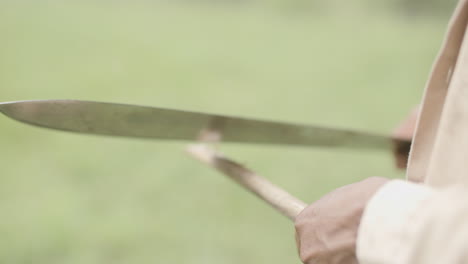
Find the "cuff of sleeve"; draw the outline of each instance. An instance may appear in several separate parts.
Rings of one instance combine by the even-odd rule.
[[[393,180],[379,189],[367,205],[362,217],[358,233],[356,254],[361,264],[374,263],[384,264],[387,263],[403,263],[398,259],[404,259],[408,241],[410,241],[411,233],[410,223],[421,203],[429,197],[433,191],[429,188],[422,185],[415,184],[400,180]]]

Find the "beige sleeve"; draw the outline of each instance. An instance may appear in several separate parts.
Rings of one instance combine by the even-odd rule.
[[[396,180],[387,184],[376,193],[367,206],[362,219],[357,242],[357,253],[360,264],[413,264],[468,263],[468,190],[459,188],[453,188],[436,191],[425,186]]]

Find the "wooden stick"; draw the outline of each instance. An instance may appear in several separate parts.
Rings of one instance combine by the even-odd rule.
[[[284,190],[257,174],[236,162],[224,157],[205,144],[196,144],[188,147],[187,150],[191,156],[223,173],[265,201],[281,213],[294,221],[295,217],[307,206],[304,202],[294,197]]]

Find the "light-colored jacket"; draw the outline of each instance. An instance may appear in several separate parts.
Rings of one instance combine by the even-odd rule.
[[[416,184],[403,181],[393,181],[387,184],[376,193],[367,206],[358,232],[357,254],[361,264],[449,264],[468,263],[468,34],[465,34],[468,26],[468,0],[461,0],[452,18],[443,47],[436,61],[425,91],[407,173],[407,180],[423,184]]]

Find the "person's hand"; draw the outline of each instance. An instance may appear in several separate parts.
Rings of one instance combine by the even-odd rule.
[[[326,195],[318,201],[304,209],[298,216],[295,221],[296,233],[296,240],[301,260],[307,264],[352,264],[357,263],[356,255],[355,251],[358,228],[365,207],[367,203],[377,190],[389,180],[375,177],[363,181],[342,187]]]
[[[415,107],[410,113],[397,127],[394,131],[392,135],[393,139],[401,139],[411,141],[416,127],[417,120],[419,113],[419,107]],[[408,158],[411,144],[406,144],[399,141],[395,141],[394,145],[393,152],[395,159],[396,167],[403,169],[407,168]]]

